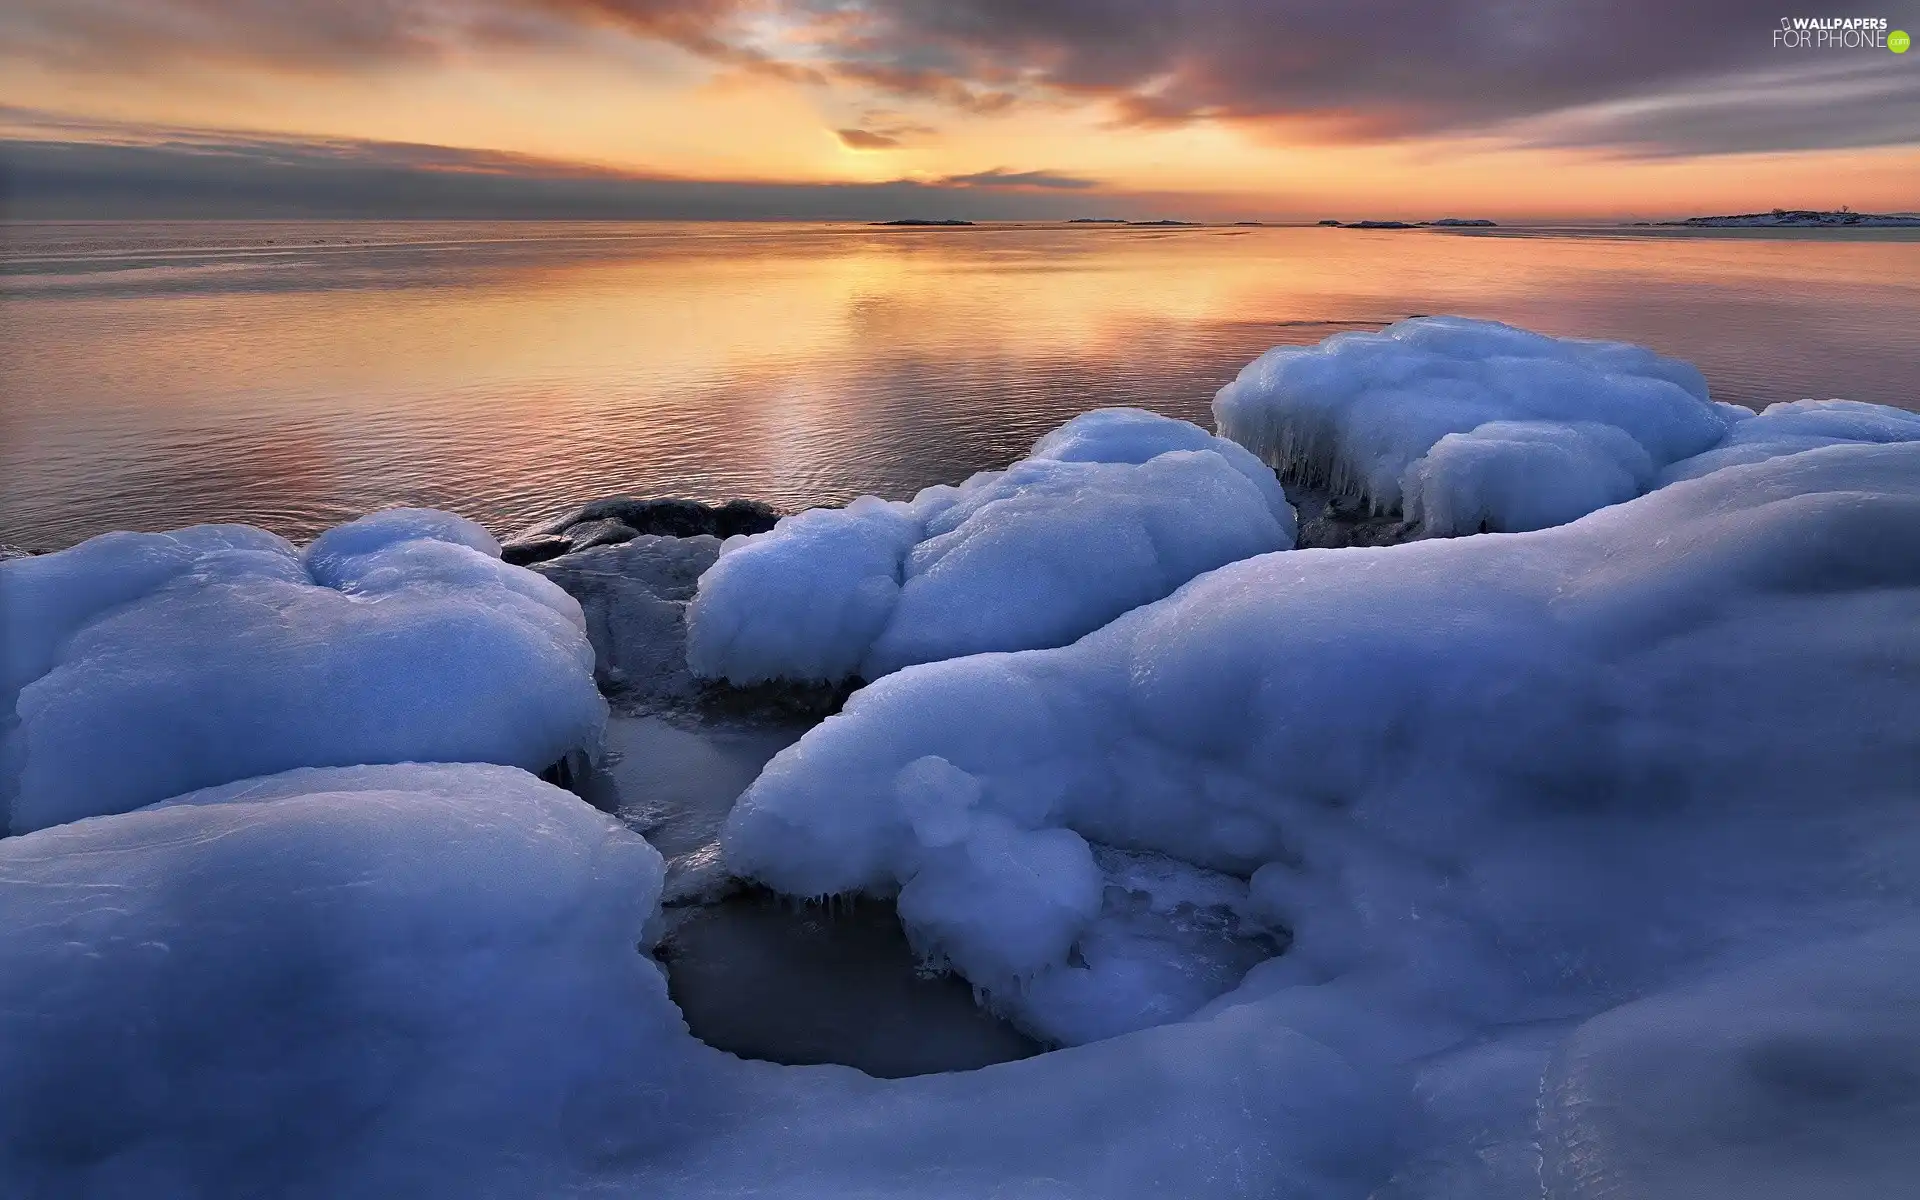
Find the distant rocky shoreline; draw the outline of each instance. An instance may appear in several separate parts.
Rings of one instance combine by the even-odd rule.
[[[1635,227],[1730,227],[1791,228],[1852,227],[1920,227],[1920,215],[1856,213],[1845,209],[1836,211],[1775,209],[1765,213],[1756,213],[1692,217],[1677,221],[1631,222]]]

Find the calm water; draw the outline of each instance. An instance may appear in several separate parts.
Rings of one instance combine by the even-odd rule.
[[[1418,231],[1150,229],[1043,226],[930,230],[805,226],[313,222],[0,226],[1,541],[48,549],[112,528],[161,529],[206,520],[249,520],[297,538],[372,508],[404,502],[456,509],[505,534],[577,501],[614,493],[763,498],[790,508],[873,492],[895,496],[1012,460],[1043,430],[1088,407],[1128,403],[1207,423],[1211,394],[1260,350],[1425,312],[1498,318],[1554,333],[1627,338],[1697,362],[1721,398],[1747,404],[1829,395],[1920,408],[1920,242],[1729,238],[1470,237]]]

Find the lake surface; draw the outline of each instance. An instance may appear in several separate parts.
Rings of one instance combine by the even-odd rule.
[[[1089,407],[1134,404],[1208,424],[1211,394],[1263,349],[1434,312],[1496,318],[1555,334],[1626,338],[1696,362],[1720,399],[1751,405],[1829,395],[1920,409],[1920,241],[1729,237],[1465,236],[1429,231],[1021,226],[925,229],[811,225],[339,222],[0,225],[0,541],[49,550],[113,528],[162,529],[203,521],[242,519],[297,538],[379,506],[420,503],[465,513],[504,535],[583,500],[611,494],[762,498],[789,509],[873,492],[893,497],[1011,461],[1044,430]]]

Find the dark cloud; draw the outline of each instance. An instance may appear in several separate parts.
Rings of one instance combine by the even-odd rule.
[[[881,150],[898,148],[902,144],[899,138],[888,134],[856,128],[847,128],[834,131],[841,142],[849,148],[859,150]]]
[[[751,0],[326,0],[321,4],[298,0],[11,0],[0,8],[0,42],[11,54],[37,57],[68,66],[116,69],[136,68],[171,58],[244,60],[294,68],[345,69],[386,62],[436,58],[466,46],[566,44],[596,28],[613,27],[719,59],[752,62],[763,58],[731,42],[736,20]]]
[[[947,176],[940,179],[939,184],[951,187],[982,188],[1026,188],[1068,190],[1078,190],[1098,187],[1098,180],[1042,170],[1015,171],[1004,168],[994,168],[985,171]]]
[[[1568,112],[1588,120],[1579,141],[1649,152],[1706,153],[1899,143],[1920,140],[1920,100],[1914,95],[1915,65],[1882,51],[1787,51],[1772,45],[1779,14],[1750,0],[1197,0],[868,0],[865,21],[842,30],[828,48],[841,59],[837,69],[883,86],[897,73],[904,91],[930,95],[987,88],[1096,98],[1109,102],[1121,123],[1153,125],[1208,119],[1275,123],[1307,136],[1389,138],[1442,134],[1500,134],[1511,124]],[[1764,72],[1792,98],[1744,104],[1735,99],[1743,81]],[[1837,64],[1875,82],[1849,89],[1825,85]],[[1898,0],[1893,26],[1920,24],[1914,0]],[[1615,105],[1602,121],[1587,109]],[[1795,15],[1821,15],[1818,4]]]
[[[1533,146],[1605,149],[1624,156],[1655,157],[1898,145],[1920,139],[1915,113],[1920,110],[1920,70],[1891,68],[1877,59],[1837,54],[1813,69],[1758,71],[1725,77],[1694,90],[1579,107],[1511,124],[1503,132],[1513,140]],[[1916,190],[1920,190],[1920,156],[1913,167]]]
[[[991,172],[957,181],[811,184],[646,177],[523,156],[440,146],[337,139],[268,138],[151,126],[111,126],[0,108],[0,124],[15,136],[0,138],[0,213],[14,218],[262,218],[285,217],[878,220],[897,218],[1041,219],[1075,214],[1059,189],[1093,185],[1049,172]]]
[[[970,112],[991,114],[1029,103],[1097,102],[1121,124],[1160,125],[1205,120],[1268,123],[1293,137],[1395,138],[1464,133],[1619,148],[1636,153],[1707,153],[1906,143],[1920,138],[1915,61],[1881,51],[1777,50],[1771,37],[1780,13],[1750,0],[1051,0],[332,0],[8,0],[0,12],[0,53],[123,69],[174,56],[228,56],[322,69],[441,55],[470,44],[579,44],[608,30],[674,45],[732,67],[807,82],[837,80]],[[1773,77],[1794,101],[1738,102],[1742,80]],[[1920,0],[1894,0],[1878,8],[1898,27],[1920,28]],[[1860,74],[1855,87],[1834,87],[1826,74],[1838,68]],[[1852,15],[1851,11],[1816,2],[1793,15]],[[767,38],[765,19],[777,19],[783,35]]]

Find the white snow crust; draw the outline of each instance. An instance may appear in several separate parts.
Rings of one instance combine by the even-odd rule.
[[[813,509],[784,519],[770,533],[727,540],[718,563],[703,575],[689,614],[689,664],[696,675],[747,685],[772,680],[831,682],[853,676],[874,679],[909,665],[988,651],[1063,645],[1216,566],[1294,544],[1294,514],[1272,473],[1240,447],[1187,423],[1136,410],[1111,408],[1082,415],[1042,438],[1027,457],[1005,471],[980,473],[958,486],[930,486],[908,503],[862,497],[842,509]]]
[[[606,709],[592,682],[593,657],[577,602],[544,578],[501,562],[492,536],[468,520],[429,510],[395,509],[333,528],[302,552],[275,535],[245,526],[201,526],[165,534],[110,533],[59,553],[0,562],[0,616],[6,650],[0,685],[0,800],[16,833],[137,807],[192,789],[295,767],[414,761],[493,762],[536,770],[596,748]]]

